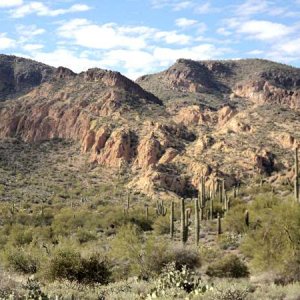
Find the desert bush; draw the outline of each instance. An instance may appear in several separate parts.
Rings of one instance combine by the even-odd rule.
[[[25,248],[23,248],[7,247],[2,255],[4,263],[6,267],[14,271],[26,274],[31,274],[36,273],[39,267],[40,263],[39,256],[38,256],[36,251],[29,250],[29,248],[23,249]]]
[[[219,236],[218,239],[218,243],[221,249],[225,250],[230,249],[232,250],[238,248],[241,239],[241,235],[230,232],[225,232],[225,233]]]
[[[164,234],[168,234],[170,231],[170,224],[169,217],[167,216],[160,216],[154,221],[153,228],[156,234],[160,235]]]
[[[184,266],[188,269],[194,269],[201,266],[201,262],[199,253],[195,250],[196,249],[180,246],[178,247],[172,247],[170,261],[174,262],[177,270],[181,270]]]
[[[207,269],[206,274],[212,277],[224,277],[237,278],[250,276],[249,275],[248,267],[241,261],[239,257],[233,254],[229,254],[223,258],[221,258],[210,264]]]
[[[203,244],[201,244],[199,248],[199,252],[201,259],[205,262],[210,263],[212,262],[222,255],[221,250],[220,251],[219,247],[214,247]]]
[[[96,283],[107,284],[109,280],[111,274],[108,268],[107,262],[103,260],[97,255],[93,255],[88,258],[84,258],[77,252],[73,250],[69,249],[59,249],[53,256],[49,261],[46,274],[50,280],[65,279],[72,281],[77,281],[83,283]]]
[[[131,275],[134,276],[138,276],[142,278],[147,278],[159,273],[165,264],[170,261],[170,258],[166,242],[153,238],[149,238],[144,241],[141,229],[135,225],[127,224],[120,228],[116,236],[111,243],[111,258],[118,262],[115,266],[115,273],[118,278],[126,278]]]
[[[282,203],[272,206],[272,208],[266,207],[262,208],[260,212],[261,225],[249,232],[241,246],[242,251],[251,259],[251,264],[253,268],[259,271],[274,271],[284,277],[288,277],[290,281],[297,280],[299,279],[300,258],[300,206],[294,203],[282,201]]]
[[[96,235],[91,232],[84,229],[80,229],[76,234],[77,240],[78,240],[80,244],[86,243],[93,240],[96,240]]]
[[[23,246],[31,243],[33,239],[33,235],[32,231],[34,231],[29,227],[27,227],[19,225],[16,225],[12,227],[10,234],[9,239],[12,244],[16,246]]]

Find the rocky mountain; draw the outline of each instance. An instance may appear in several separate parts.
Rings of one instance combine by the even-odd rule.
[[[19,57],[13,56],[4,55],[0,55],[0,101],[4,101],[8,98],[19,96],[24,94],[33,88],[50,79],[55,71],[55,68],[27,59]]]
[[[25,74],[31,74],[41,70],[40,84],[26,93],[21,88],[23,95],[15,97],[16,90],[7,90],[6,97],[14,98],[0,104],[0,138],[3,140],[14,137],[30,143],[57,138],[74,141],[80,144],[82,155],[88,157],[90,164],[98,164],[117,172],[126,173],[126,183],[128,187],[150,195],[159,194],[164,197],[180,195],[194,195],[201,175],[206,175],[208,186],[215,177],[223,177],[228,187],[238,180],[251,180],[259,174],[272,181],[291,180],[292,150],[300,139],[300,69],[264,60],[212,61],[196,61],[181,59],[167,70],[157,74],[143,76],[135,83],[118,73],[99,69],[93,69],[77,74],[63,67],[56,69],[29,61]],[[6,63],[0,63],[0,71],[4,69]]]

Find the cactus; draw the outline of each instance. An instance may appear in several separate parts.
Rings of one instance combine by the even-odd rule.
[[[197,198],[195,200],[195,238],[196,246],[200,245],[199,244],[200,230],[199,210],[199,202]]]
[[[210,220],[213,220],[213,198],[211,198],[210,203],[210,210],[209,208],[210,214]]]
[[[149,216],[149,208],[147,204],[145,206],[145,212],[146,220],[148,220]]]
[[[249,212],[247,209],[245,212],[245,224],[248,228],[250,224],[249,219]]]
[[[127,197],[127,210],[129,210],[130,206],[130,192],[128,192]]]
[[[222,190],[222,184],[221,186],[220,181],[218,185],[219,191],[219,201],[221,204],[223,199]]]
[[[185,217],[185,201],[182,197],[181,202],[181,239],[183,244],[185,244],[187,241],[186,227],[185,220],[186,222]]]
[[[162,199],[160,202],[160,204],[157,200],[156,207],[156,212],[158,216],[166,216],[167,212],[167,208],[164,207],[164,203]]]
[[[221,218],[219,213],[218,212],[217,219],[217,227],[218,235],[222,234],[222,233]]]
[[[295,201],[298,202],[299,200],[299,167],[298,152],[298,148],[295,148],[295,181],[294,185]]]
[[[170,236],[172,240],[174,237],[174,203],[172,200],[171,204],[170,213]]]

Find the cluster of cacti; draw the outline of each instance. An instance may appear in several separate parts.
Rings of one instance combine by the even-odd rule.
[[[159,203],[157,200],[156,207],[156,212],[158,216],[166,216],[167,212],[167,208],[164,207],[164,203],[162,199]]]
[[[294,188],[295,200],[296,202],[300,202],[299,195],[299,166],[298,153],[298,149],[296,146],[295,153],[295,179]]]

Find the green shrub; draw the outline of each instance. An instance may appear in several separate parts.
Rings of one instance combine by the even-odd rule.
[[[90,241],[95,240],[97,239],[96,235],[92,233],[89,231],[82,229],[81,229],[77,232],[76,237],[77,235],[77,240],[78,240],[80,244],[86,243]]]
[[[4,262],[6,266],[14,271],[19,272],[26,274],[31,274],[36,273],[40,264],[40,262],[36,252],[33,252],[28,249],[17,248],[9,247],[11,248],[7,248],[3,254]]]
[[[212,277],[229,277],[233,278],[248,277],[249,275],[248,267],[240,260],[238,256],[231,254],[212,263],[208,266],[206,274]]]
[[[188,268],[189,269],[194,269],[201,266],[201,262],[199,253],[195,250],[194,249],[180,246],[177,248],[172,248],[171,256],[170,261],[174,261],[177,270],[181,270],[184,266]]]
[[[52,256],[47,267],[49,278],[50,280],[63,279],[67,279],[71,281],[73,281],[77,280],[77,276],[80,271],[81,267],[81,257],[79,253],[72,250],[64,249],[60,249]]]
[[[288,277],[290,281],[298,280],[299,276],[300,262],[300,206],[292,202],[285,202],[272,206],[272,208],[263,206],[260,212],[260,226],[258,226],[248,233],[241,246],[242,252],[251,259],[251,264],[253,268],[259,271],[273,271],[282,276],[287,278]]]
[[[153,228],[155,232],[156,233],[160,235],[165,234],[171,233],[170,232],[170,222],[168,217],[166,216],[160,216],[154,221]]]
[[[87,284],[96,283],[107,284],[109,280],[111,274],[106,261],[101,259],[98,255],[94,255],[88,258],[83,258],[79,253],[69,249],[59,249],[50,260],[47,269],[47,274],[51,280],[66,279],[72,281],[76,281]]]
[[[24,226],[20,226],[18,225],[13,227],[10,233],[10,237],[9,238],[13,245],[18,246],[23,246],[32,242],[33,238],[32,229]]]

